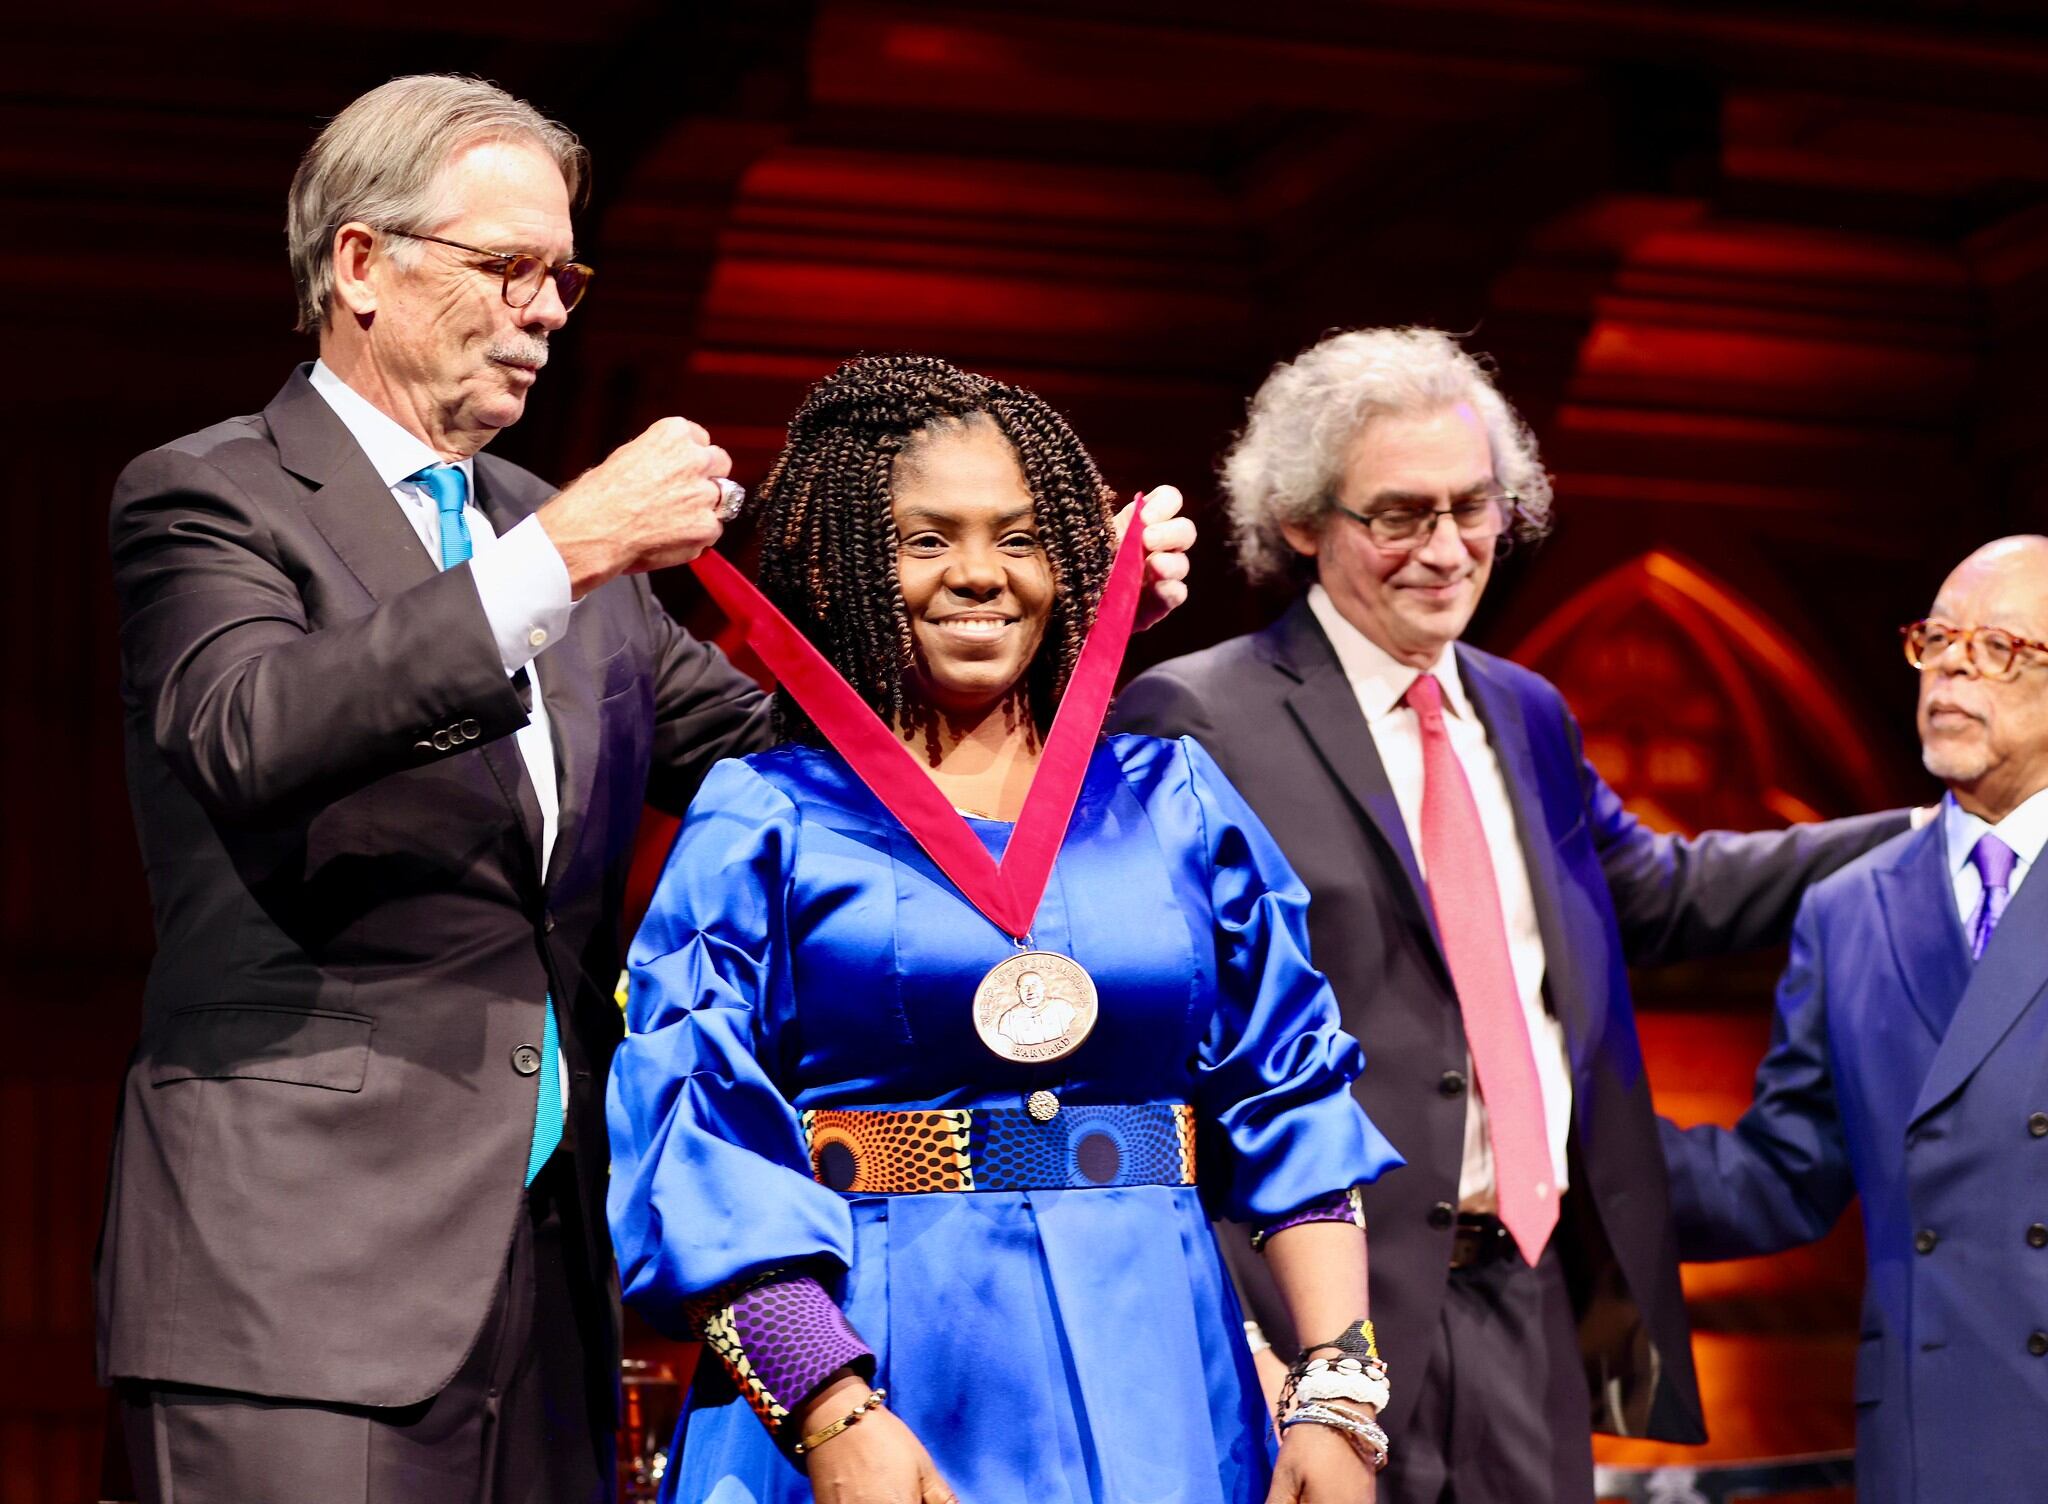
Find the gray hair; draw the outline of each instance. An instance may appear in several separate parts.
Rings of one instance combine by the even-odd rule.
[[[1249,403],[1247,424],[1223,462],[1222,477],[1235,551],[1242,571],[1256,584],[1296,579],[1299,556],[1287,541],[1281,526],[1316,526],[1332,509],[1353,439],[1373,417],[1431,411],[1462,402],[1472,403],[1488,434],[1496,479],[1519,498],[1509,537],[1531,542],[1549,529],[1553,487],[1540,461],[1534,435],[1495,387],[1488,367],[1443,331],[1418,328],[1384,328],[1332,333],[1292,361],[1275,367]]]
[[[588,174],[588,153],[574,133],[522,100],[481,79],[450,75],[415,75],[394,79],[355,99],[324,128],[300,161],[289,191],[287,231],[288,252],[297,293],[299,332],[318,333],[326,326],[333,289],[333,241],[340,226],[354,220],[385,228],[427,229],[450,218],[444,170],[458,152],[487,141],[531,142],[550,155],[563,175],[572,204],[578,203]],[[415,254],[417,249],[402,241],[393,255]]]

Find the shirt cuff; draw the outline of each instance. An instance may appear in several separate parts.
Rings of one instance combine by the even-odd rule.
[[[1295,1226],[1313,1222],[1349,1222],[1364,1231],[1366,1225],[1360,1188],[1354,1187],[1315,1200],[1282,1218],[1259,1229],[1252,1235],[1252,1246],[1259,1250],[1275,1234]]]
[[[566,632],[573,603],[567,568],[536,516],[529,516],[496,540],[495,545],[478,553],[471,563],[472,576],[506,672],[512,675]]]
[[[717,1359],[737,1391],[773,1433],[780,1433],[786,1421],[832,1374],[850,1366],[866,1380],[876,1371],[874,1354],[854,1331],[832,1297],[816,1279],[783,1270],[757,1280],[702,1314],[700,1327],[706,1350]]]

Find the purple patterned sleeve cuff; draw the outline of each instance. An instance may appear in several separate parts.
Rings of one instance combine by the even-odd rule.
[[[706,1349],[718,1360],[733,1384],[772,1432],[779,1432],[789,1416],[832,1374],[850,1365],[866,1379],[874,1374],[875,1358],[823,1286],[811,1277],[778,1271],[753,1281],[701,1315],[701,1330]]]
[[[1335,1192],[1311,1202],[1282,1218],[1255,1231],[1252,1237],[1252,1247],[1259,1250],[1276,1233],[1303,1224],[1317,1222],[1349,1222],[1364,1231],[1366,1224],[1360,1187],[1353,1187],[1345,1191]]]

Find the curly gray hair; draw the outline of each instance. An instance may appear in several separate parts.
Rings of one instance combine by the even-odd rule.
[[[1489,369],[1444,331],[1418,328],[1382,328],[1332,333],[1292,361],[1276,366],[1250,401],[1247,424],[1223,462],[1222,475],[1233,542],[1240,566],[1254,584],[1297,579],[1302,557],[1288,544],[1282,526],[1315,527],[1331,510],[1353,440],[1370,418],[1427,411],[1470,401],[1488,433],[1496,479],[1518,497],[1510,535],[1531,542],[1549,528],[1552,492],[1533,434],[1495,387]]]
[[[333,290],[333,243],[338,228],[352,220],[383,228],[431,229],[449,218],[443,169],[460,150],[488,141],[529,142],[549,154],[563,174],[572,205],[578,203],[588,171],[588,153],[573,133],[526,102],[483,80],[455,75],[412,75],[391,80],[354,100],[321,131],[298,165],[288,196],[287,244],[298,301],[298,331],[318,334],[327,322]],[[402,258],[418,254],[410,242],[399,242],[392,255]]]

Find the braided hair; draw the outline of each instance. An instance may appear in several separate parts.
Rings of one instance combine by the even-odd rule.
[[[927,434],[983,417],[1007,438],[1027,486],[1056,592],[1041,644],[1024,677],[1024,703],[1040,736],[1048,729],[1107,579],[1112,558],[1112,494],[1070,426],[1038,395],[924,355],[857,356],[812,388],[789,426],[787,444],[759,490],[760,587],[884,721],[935,745],[939,713],[911,689],[917,653],[897,571],[892,481],[897,458]],[[783,690],[773,703],[778,733],[786,739],[823,744],[818,728]]]

